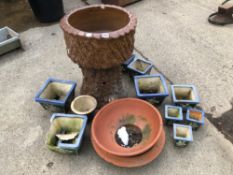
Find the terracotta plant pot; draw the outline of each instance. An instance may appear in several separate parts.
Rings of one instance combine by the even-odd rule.
[[[165,105],[165,121],[166,125],[173,125],[173,123],[179,123],[183,121],[183,115],[182,108],[178,106]]]
[[[82,141],[87,122],[87,116],[83,115],[66,114],[54,113],[51,118],[50,121],[51,121],[51,125],[48,133],[47,134],[46,144],[50,150],[55,151],[61,153],[77,153],[81,146]],[[77,133],[77,134],[73,139],[64,141],[59,139],[58,134],[62,134],[65,138],[69,137],[66,135],[72,133]]]
[[[126,98],[124,99],[115,100],[103,107],[96,115],[93,121],[91,131],[91,135],[94,142],[105,152],[112,155],[125,157],[130,156],[135,156],[141,154],[145,152],[151,148],[156,144],[162,133],[163,127],[162,119],[160,114],[158,110],[152,105],[142,100],[134,98]],[[120,129],[123,131],[124,128],[128,133],[129,139],[128,137],[129,143],[135,141],[140,138],[136,144],[129,146],[127,144],[123,145],[119,141],[119,137],[118,139]],[[129,130],[130,128],[136,131],[131,133],[132,137],[135,133],[136,138],[131,138],[130,139]],[[122,137],[120,141],[123,141]]]
[[[148,75],[134,76],[134,81],[137,97],[148,100],[150,102],[158,105],[162,103],[163,101],[169,94],[167,87],[166,82],[163,76],[159,74],[155,74],[153,75]]]
[[[61,19],[61,28],[63,29],[68,55],[73,61],[73,62],[78,64],[82,70],[84,76],[83,83],[81,90],[81,94],[88,94],[96,97],[100,107],[108,102],[108,99],[114,94],[117,96],[121,94],[120,88],[122,88],[121,81],[121,64],[131,56],[134,48],[134,37],[136,25],[136,17],[121,7],[109,5],[92,5],[76,9]]]
[[[197,130],[200,126],[204,125],[205,116],[205,112],[203,110],[199,110],[190,108],[188,108],[186,115],[186,119],[189,124],[190,125],[191,125],[193,130]]]
[[[173,135],[175,142],[175,146],[180,147],[184,147],[188,145],[188,143],[193,141],[192,127],[188,125],[178,124],[173,124]]]
[[[97,102],[95,98],[89,95],[82,95],[77,97],[72,101],[71,105],[71,109],[74,113],[84,115],[93,116],[93,113],[97,106]]]
[[[188,107],[194,107],[200,102],[198,94],[194,85],[171,85],[172,95],[173,104],[182,106],[183,110],[187,110]]]
[[[74,96],[74,92],[76,85],[76,83],[72,81],[66,80],[62,80],[51,78],[49,78],[40,89],[36,95],[35,97],[35,101],[40,103],[43,108],[52,112],[66,112],[69,110],[71,101],[73,100]]]

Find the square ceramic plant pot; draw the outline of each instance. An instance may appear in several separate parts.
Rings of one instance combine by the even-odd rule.
[[[149,101],[154,104],[161,104],[163,101],[169,94],[167,87],[166,82],[163,76],[159,74],[155,74],[153,75],[144,75],[134,76],[134,81],[137,97],[148,100]]]
[[[129,64],[128,65],[127,67],[129,71],[131,77],[132,76],[137,75],[141,75],[150,74],[150,71],[153,65],[151,62],[135,57],[133,61]]]
[[[188,145],[188,143],[193,141],[192,127],[189,125],[177,124],[173,124],[173,137],[175,141],[175,146],[180,147],[184,147]]]
[[[87,117],[86,115],[66,114],[58,113],[54,113],[51,117],[50,121],[51,125],[48,134],[47,133],[46,143],[49,149],[60,153],[77,153],[81,146],[81,144],[83,139],[84,133],[87,123]]]
[[[71,101],[73,100],[75,91],[76,83],[72,81],[66,80],[62,80],[51,78],[49,78],[40,89],[38,93],[36,94],[35,99],[36,102],[40,103],[43,108],[52,112],[66,112],[69,110]]]
[[[182,106],[183,110],[187,111],[187,108],[191,107],[195,107],[200,101],[199,102],[199,97],[195,87],[194,85],[171,85],[172,97],[173,102],[175,105],[179,105]]]
[[[136,56],[134,54],[122,64],[122,69],[124,73],[128,72],[127,69],[128,71],[127,67],[135,58]]]
[[[205,115],[204,111],[202,110],[200,110],[189,108],[188,107],[186,115],[186,119],[189,124],[190,125],[191,125],[193,130],[197,130],[200,126],[204,125]]]
[[[0,29],[0,55],[4,54],[10,51],[18,48],[21,47],[20,39],[19,38],[19,34],[14,31],[8,27],[5,27]]]
[[[183,121],[183,115],[182,108],[178,106],[166,105],[165,106],[165,124],[168,125],[173,125],[175,123],[179,123]]]

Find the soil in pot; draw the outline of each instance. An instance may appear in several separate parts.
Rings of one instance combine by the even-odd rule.
[[[190,111],[189,116],[191,118],[195,120],[200,121],[202,120],[202,112],[194,111]]]
[[[170,107],[168,109],[168,116],[170,117],[174,117],[175,118],[179,117],[179,109]]]
[[[133,67],[136,71],[137,70],[141,72],[144,72],[147,68],[147,67],[151,65],[141,60],[136,60],[132,65],[132,69]]]
[[[142,78],[138,80],[138,84],[140,92],[143,93],[154,93],[152,94],[159,93],[164,93],[165,90],[164,89],[161,79],[158,77],[150,77],[146,78]]]

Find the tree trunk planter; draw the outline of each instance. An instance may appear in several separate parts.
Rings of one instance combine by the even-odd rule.
[[[153,74],[155,75],[146,75],[134,76],[134,80],[137,97],[148,100],[156,104],[161,104],[165,98],[169,95],[165,80],[162,75],[158,74]]]
[[[139,1],[141,0],[102,0],[102,2],[108,4],[112,4],[121,6],[125,6],[131,4],[135,2]]]
[[[191,85],[171,85],[172,94],[172,98],[173,102],[175,105],[179,105],[183,107],[183,110],[187,110],[188,107],[195,107],[200,101],[199,102],[199,97],[196,90],[195,86]]]
[[[61,26],[64,32],[64,35],[67,48],[67,54],[73,61],[73,62],[78,64],[82,70],[83,76],[83,84],[81,90],[81,94],[88,94],[93,96],[97,99],[99,107],[100,107],[109,102],[112,96],[118,97],[121,93],[122,84],[121,81],[122,76],[121,73],[121,64],[131,56],[134,48],[134,37],[136,25],[136,17],[124,9],[120,7],[108,5],[94,5],[83,7],[72,12],[64,17],[61,21]]]
[[[188,125],[174,124],[173,125],[173,135],[175,142],[175,146],[180,147],[184,147],[188,145],[188,143],[193,141],[192,128],[192,127]]]
[[[182,108],[177,106],[165,105],[165,124],[168,125],[173,125],[173,123],[181,123],[179,122],[183,121],[183,115]]]
[[[51,125],[49,131],[47,135],[46,143],[49,149],[60,153],[77,153],[81,146],[82,141],[87,122],[87,116],[83,115],[63,114],[56,113],[52,115],[51,120]]]
[[[153,64],[151,62],[143,60],[139,58],[135,58],[127,67],[130,71],[130,74],[131,76],[140,75],[150,74],[151,68],[152,70]]]
[[[2,55],[10,51],[18,48],[21,47],[20,39],[19,38],[19,34],[14,31],[8,27],[5,27],[0,29],[0,55]]]
[[[190,125],[191,125],[193,130],[197,130],[201,125],[204,125],[204,120],[205,116],[203,115],[205,115],[204,111],[190,108],[188,110],[187,108],[186,119],[189,124]]]
[[[49,78],[44,84],[38,92],[35,97],[35,101],[40,103],[43,108],[52,112],[66,112],[69,110],[71,101],[73,100],[75,91],[76,83],[72,81],[62,80],[55,79],[53,78]]]
[[[87,115],[88,117],[92,117],[94,116],[94,112],[97,106],[97,102],[95,98],[89,95],[82,95],[77,97],[72,101],[71,106],[71,110],[76,114]]]

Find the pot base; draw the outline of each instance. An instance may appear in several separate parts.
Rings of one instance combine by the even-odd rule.
[[[99,147],[97,145],[91,137],[91,139],[93,147],[97,154],[103,159],[107,162],[112,164],[116,166],[130,168],[136,167],[140,167],[145,165],[153,161],[162,151],[164,147],[165,143],[165,134],[164,130],[163,130],[159,139],[157,143],[148,151],[144,153],[137,156],[127,157],[116,156],[108,153],[104,151]]]

